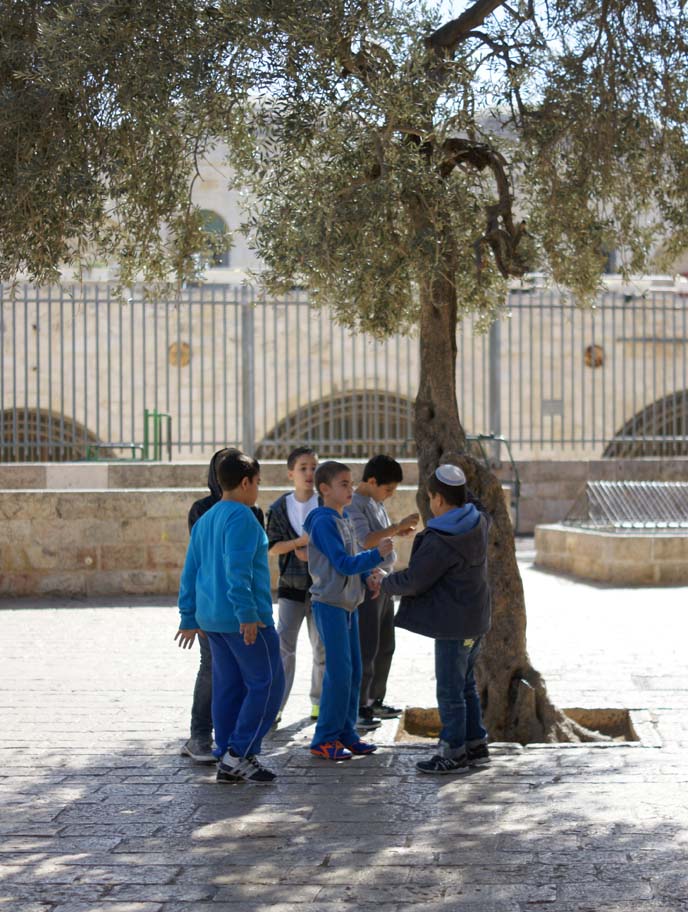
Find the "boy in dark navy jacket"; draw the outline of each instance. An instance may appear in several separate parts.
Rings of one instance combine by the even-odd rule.
[[[385,594],[403,596],[395,621],[396,625],[435,639],[435,666],[438,706],[442,725],[438,752],[431,759],[415,764],[420,772],[434,774],[462,773],[474,766],[488,763],[487,732],[483,726],[480,703],[474,676],[474,668],[483,635],[489,630],[491,610],[487,570],[487,544],[490,519],[477,501],[467,503],[466,479],[461,469],[453,465],[441,465],[428,481],[432,518],[425,530],[416,536],[408,568],[385,577],[377,584]],[[375,574],[369,586],[376,590]]]

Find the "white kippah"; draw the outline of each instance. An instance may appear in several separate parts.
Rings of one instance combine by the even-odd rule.
[[[443,483],[450,486],[466,485],[466,478],[464,472],[458,467],[452,464],[445,464],[440,466],[435,470],[435,475],[438,480]]]

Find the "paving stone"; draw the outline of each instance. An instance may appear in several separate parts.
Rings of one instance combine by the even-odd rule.
[[[29,604],[3,615],[0,698],[0,910],[11,912],[306,912],[536,912],[688,912],[688,662],[682,629],[687,589],[644,591],[600,589],[542,574],[522,565],[529,606],[529,651],[559,705],[632,707],[662,735],[662,748],[492,745],[492,767],[460,778],[418,776],[414,765],[433,745],[397,745],[395,722],[386,722],[374,736],[381,746],[376,756],[339,765],[318,762],[306,752],[313,728],[307,719],[309,657],[306,636],[298,649],[296,680],[283,725],[265,741],[266,758],[280,774],[275,787],[217,787],[213,769],[196,766],[177,753],[186,731],[197,656],[180,655],[170,643],[176,616],[174,607],[42,607]],[[434,705],[432,642],[400,632],[389,687],[390,700],[407,705]],[[44,667],[28,667],[20,643],[47,644]],[[639,624],[649,597],[661,637],[646,639]]]
[[[93,903],[69,902],[61,903],[53,908],[50,912],[162,912],[163,908],[163,903],[147,902],[112,902],[108,900],[104,900]]]
[[[10,912],[49,912],[52,908],[52,904],[47,903],[23,902],[11,898],[3,899],[0,895],[0,909]]]

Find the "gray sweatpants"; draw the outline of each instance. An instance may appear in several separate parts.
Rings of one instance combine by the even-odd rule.
[[[305,618],[307,625],[313,656],[311,679],[310,697],[312,705],[319,705],[325,666],[325,652],[311,612],[310,596],[303,602],[281,597],[277,600],[279,608],[277,630],[280,641],[280,651],[285,674],[285,690],[280,712],[286,703],[293,685],[297,642],[300,629]]]

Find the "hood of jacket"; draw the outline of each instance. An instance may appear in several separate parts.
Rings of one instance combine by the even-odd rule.
[[[217,466],[221,457],[225,455],[229,452],[228,447],[223,449],[216,451],[210,461],[208,475],[208,487],[212,495],[218,500],[222,498],[222,491],[221,486],[217,477]]]
[[[322,516],[331,515],[336,519],[341,519],[341,515],[335,510],[321,505],[317,508],[311,511],[307,516],[304,522],[304,531],[310,535],[313,527],[313,523]]]
[[[472,566],[480,564],[484,561],[486,531],[481,523],[481,513],[470,503],[463,507],[452,510],[428,522],[427,529],[437,533],[434,537],[435,547],[444,553],[443,562],[449,565],[456,563]]]
[[[480,517],[480,513],[473,503],[468,503],[463,506],[452,509],[441,515],[432,519],[427,523],[427,527],[442,532],[452,535],[458,535],[469,531],[479,524]]]

